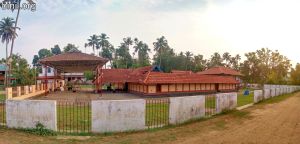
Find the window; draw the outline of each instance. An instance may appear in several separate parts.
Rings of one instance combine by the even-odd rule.
[[[51,73],[51,68],[49,68],[47,69],[48,73]]]

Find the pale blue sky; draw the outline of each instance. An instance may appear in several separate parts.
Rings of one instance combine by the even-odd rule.
[[[152,48],[152,43],[159,37],[163,35],[168,39],[170,45],[176,52],[183,51],[191,51],[196,54],[202,54],[208,59],[213,52],[218,52],[222,53],[227,51],[233,54],[239,54],[243,56],[245,52],[253,51],[265,47],[275,50],[276,49],[291,59],[293,63],[300,62],[300,58],[297,53],[300,46],[300,23],[299,18],[300,8],[300,3],[296,0],[190,0],[83,0],[36,0],[37,4],[37,11],[33,12],[29,11],[22,11],[20,17],[19,26],[21,30],[17,39],[15,51],[25,57],[31,63],[33,55],[37,53],[40,48],[49,48],[57,44],[62,47],[69,43],[73,43],[80,47],[81,51],[85,51],[83,46],[89,36],[95,34],[106,33],[115,47],[117,47],[123,38],[128,36],[137,37],[141,40],[146,42]],[[11,16],[15,17],[16,13],[0,10],[0,18]],[[4,58],[5,46],[0,44],[1,51],[0,56]],[[87,52],[91,52],[90,48]]]

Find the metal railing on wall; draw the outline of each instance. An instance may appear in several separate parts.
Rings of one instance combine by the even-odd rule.
[[[212,94],[213,95],[205,95],[205,117],[210,117],[216,114],[216,95]]]
[[[146,107],[145,122],[147,127],[150,128],[157,128],[169,125],[169,108],[170,102],[169,98],[152,98],[150,99],[146,99]]]
[[[91,131],[91,102],[89,101],[57,101],[57,124],[58,132],[65,133],[90,133]]]
[[[6,104],[5,100],[0,100],[0,126],[6,126]]]

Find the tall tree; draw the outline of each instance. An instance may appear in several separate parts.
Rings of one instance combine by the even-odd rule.
[[[55,45],[52,49],[51,47],[51,53],[55,55],[61,54],[62,53],[60,48],[59,45]]]
[[[161,68],[162,58],[162,53],[171,48],[169,47],[168,42],[164,36],[163,36],[159,38],[157,38],[157,41],[153,43],[154,47],[154,51],[158,52],[157,53],[158,58],[159,56],[159,65]]]
[[[16,30],[15,32],[15,27],[12,25],[16,22],[11,18],[8,17],[4,18],[3,18],[1,22],[0,20],[0,34],[1,42],[4,43],[5,43],[6,47],[6,61],[7,65],[9,64],[8,61],[8,46],[9,42],[13,40],[16,36],[17,38]],[[5,72],[5,85],[6,87],[8,83],[7,78],[7,72]]]
[[[229,53],[230,52],[225,52],[222,56],[223,61],[225,61],[225,65],[223,65],[229,68],[231,68],[231,63],[232,65],[231,61],[232,63],[231,59],[232,61],[231,56]]]
[[[113,53],[114,55],[115,50],[113,46],[111,45],[108,47],[106,47],[102,48],[101,56],[108,59],[111,66],[112,68]]]
[[[292,68],[291,73],[290,80],[291,84],[296,85],[300,85],[300,65],[298,62],[295,67],[296,68]]]
[[[219,53],[217,52],[216,52],[212,55],[211,56],[211,57],[209,61],[208,66],[208,67],[212,68],[211,67],[219,66],[223,66],[223,59]]]
[[[69,44],[71,43],[67,44],[68,45],[63,48],[64,53],[65,52],[69,52],[70,50],[74,50],[79,51],[78,48],[78,47],[73,44]]]
[[[90,36],[90,38],[86,40],[89,42],[87,42],[87,46],[92,47],[94,55],[95,53],[95,48],[99,47],[99,37],[98,36],[94,34],[95,35]]]
[[[101,49],[104,50],[102,49],[106,49],[106,51],[110,49],[108,48],[111,48],[111,45],[109,41],[108,42],[109,37],[104,33],[101,33],[99,37],[98,48],[100,49],[100,53],[98,54],[101,54]]]
[[[136,38],[134,39],[135,45],[133,48],[134,48],[134,53],[138,53],[137,66],[138,67],[148,66],[150,65],[149,54],[147,54],[151,51],[150,50],[147,44],[145,43],[142,42],[144,41],[140,41]]]
[[[189,67],[192,61],[192,57],[193,55],[190,51],[186,51],[188,52],[185,52],[185,56],[186,58],[185,63],[186,67],[185,70],[188,70],[188,65]],[[189,68],[189,70],[190,70],[190,69]]]
[[[204,59],[203,55],[197,55],[195,56],[194,57],[194,62],[193,63],[194,67],[193,71],[196,72],[205,70],[207,64],[207,60],[205,59]]]

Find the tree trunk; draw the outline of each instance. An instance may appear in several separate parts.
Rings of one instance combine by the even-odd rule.
[[[6,70],[5,68],[5,73],[4,84],[6,88],[7,86],[7,75],[8,77],[7,72],[8,58],[8,41],[6,41],[6,68],[5,66]]]
[[[14,33],[16,32],[18,20],[19,18],[20,11],[21,5],[20,7],[21,0],[19,1],[19,5],[16,18],[15,24]],[[13,53],[13,50],[15,38],[14,36],[12,39],[11,45],[10,54],[9,58],[11,58]],[[12,69],[10,64],[9,67],[9,71],[7,72],[9,76],[9,74],[10,74]],[[10,81],[8,78],[7,84],[10,85]]]
[[[159,58],[160,56],[159,68],[161,68],[161,49],[159,51],[159,56],[160,54]]]

